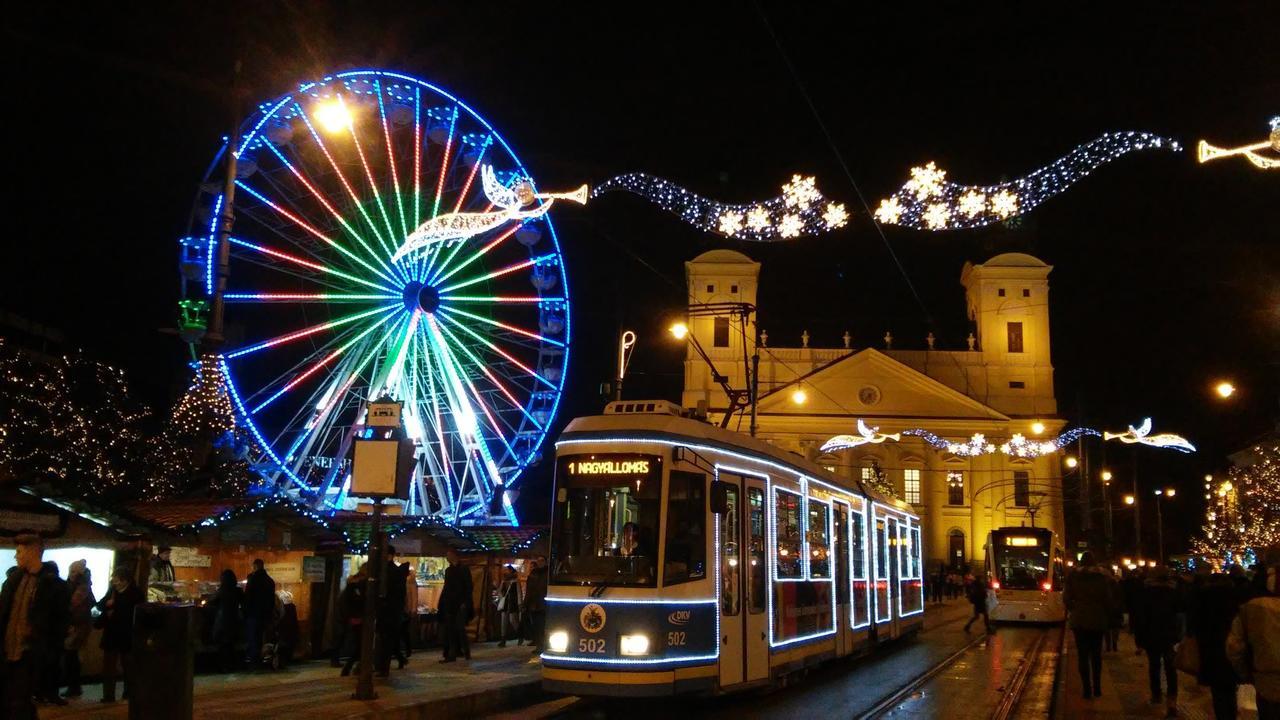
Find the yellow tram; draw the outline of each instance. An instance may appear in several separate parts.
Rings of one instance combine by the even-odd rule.
[[[557,443],[543,681],[546,690],[585,695],[637,696],[730,692],[767,683],[829,659],[865,652],[882,642],[919,630],[924,620],[920,520],[904,502],[865,489],[798,456],[751,437],[682,416],[680,408],[664,401],[611,402],[603,415],[572,420]]]

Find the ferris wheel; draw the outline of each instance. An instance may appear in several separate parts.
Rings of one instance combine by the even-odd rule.
[[[558,196],[540,193],[511,147],[486,120],[456,97],[418,78],[379,69],[337,73],[261,105],[222,150],[236,155],[234,190],[224,193],[216,158],[199,194],[193,229],[182,241],[184,339],[198,341],[217,286],[218,223],[228,193],[235,221],[227,245],[224,340],[214,362],[224,378],[240,424],[251,435],[250,461],[271,488],[333,508],[352,507],[348,495],[351,444],[364,425],[367,402],[389,396],[402,402],[405,432],[416,444],[416,467],[405,512],[463,524],[518,523],[509,492],[538,455],[561,397],[570,340],[569,294],[558,238],[547,210]]]

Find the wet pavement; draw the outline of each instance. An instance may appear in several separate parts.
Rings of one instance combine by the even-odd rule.
[[[1165,706],[1150,704],[1146,656],[1137,654],[1132,636],[1122,632],[1117,652],[1103,654],[1103,680],[1101,697],[1084,700],[1079,676],[1076,666],[1077,658],[1073,641],[1068,632],[1067,650],[1062,663],[1061,693],[1055,718],[1098,720],[1110,720],[1122,718],[1164,718]],[[1207,720],[1213,717],[1208,689],[1197,684],[1194,677],[1179,672],[1178,716],[1187,720]],[[1240,686],[1238,720],[1252,720],[1258,716],[1252,686]]]
[[[195,680],[195,720],[244,720],[266,718],[306,720],[335,720],[339,718],[403,718],[430,717],[437,720],[478,716],[541,699],[540,665],[527,646],[500,649],[491,643],[473,645],[472,661],[441,664],[439,650],[415,652],[404,670],[391,669],[390,678],[375,678],[376,701],[351,700],[356,678],[340,676],[327,662],[306,662],[283,670],[198,676]],[[128,703],[100,704],[101,684],[85,685],[85,695],[64,707],[42,707],[39,712],[40,720],[122,720],[128,717]]]

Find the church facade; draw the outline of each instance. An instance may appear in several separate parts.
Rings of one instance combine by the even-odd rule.
[[[1050,351],[1048,277],[1052,267],[1029,255],[1007,252],[980,264],[966,263],[960,277],[973,330],[963,350],[936,350],[931,335],[924,349],[896,349],[889,335],[881,347],[852,348],[847,332],[840,347],[811,347],[807,331],[796,346],[772,342],[741,314],[743,305],[756,306],[761,265],[736,250],[711,250],[686,263],[689,309],[688,330],[732,388],[747,388],[752,357],[759,351],[757,436],[806,457],[846,477],[884,483],[923,516],[925,553],[931,573],[942,563],[959,568],[983,563],[987,533],[994,527],[1033,525],[1063,533],[1062,457],[1057,453],[1022,458],[1002,452],[999,446],[1019,435],[1031,442],[1056,438],[1066,423],[1057,416]],[[730,401],[691,341],[685,363],[683,405],[704,408],[713,423],[721,420]],[[973,455],[940,449],[913,434],[827,453],[820,449],[834,435],[858,435],[858,420],[886,435],[922,428],[951,443],[972,443],[979,434],[986,451]],[[747,433],[751,414],[745,411],[728,426]]]

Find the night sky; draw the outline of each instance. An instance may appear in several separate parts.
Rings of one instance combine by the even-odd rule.
[[[814,174],[826,195],[857,209],[858,197],[836,158],[837,150],[872,206],[903,183],[909,167],[934,159],[959,183],[989,184],[1024,174],[1108,130],[1145,130],[1175,137],[1190,149],[1200,137],[1228,147],[1265,139],[1268,118],[1280,113],[1280,12],[1272,2],[1071,4],[1047,11],[1041,4],[996,12],[950,2],[941,9],[857,9],[801,3],[699,5],[647,3],[565,4],[226,2],[86,5],[9,11],[3,31],[8,84],[4,252],[0,257],[0,308],[61,329],[90,355],[124,368],[143,401],[163,409],[184,385],[184,347],[159,329],[173,326],[178,288],[175,240],[184,233],[194,191],[231,119],[228,89],[237,57],[247,102],[274,98],[301,80],[352,67],[385,67],[424,77],[465,99],[505,135],[544,188],[567,188],[636,169],[651,172],[713,197],[740,202],[769,197],[795,172]],[[764,262],[759,320],[776,345],[796,345],[807,329],[815,346],[838,346],[846,328],[863,348],[892,330],[896,347],[922,347],[930,329],[943,349],[963,349],[968,327],[959,275],[962,264],[1007,251],[1028,251],[1050,262],[1054,360],[1060,411],[1073,422],[1116,427],[1152,414],[1157,430],[1188,435],[1203,451],[1192,456],[1142,455],[1143,487],[1169,481],[1188,491],[1180,521],[1189,529],[1200,516],[1198,478],[1280,419],[1280,172],[1263,173],[1239,159],[1200,166],[1186,153],[1137,153],[1108,166],[1026,217],[1021,227],[938,233],[887,227],[886,238],[905,269],[905,278],[864,214],[830,235],[764,247],[702,234],[637,199],[621,195],[555,211],[575,306],[575,341],[561,421],[601,409],[596,387],[610,376],[616,333],[623,325],[640,333],[627,396],[679,398],[681,348],[665,342],[662,327],[684,304],[683,262],[712,247],[735,247]],[[771,36],[766,17],[835,142],[829,144]],[[1229,404],[1215,401],[1208,392],[1217,378],[1231,378],[1241,391]]]

